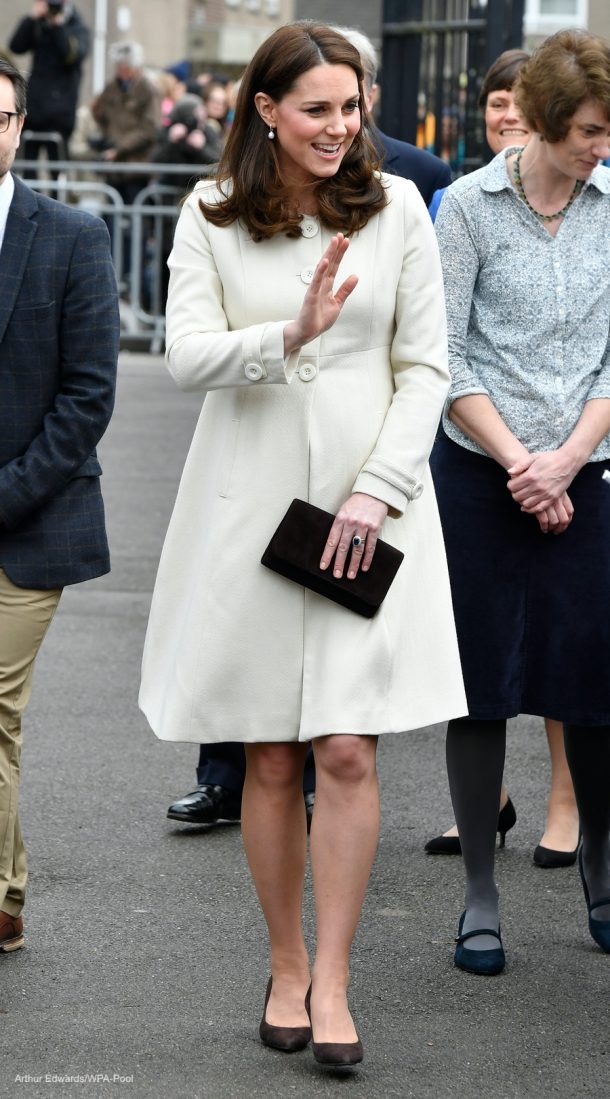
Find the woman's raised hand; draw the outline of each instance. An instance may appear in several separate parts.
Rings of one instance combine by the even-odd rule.
[[[295,321],[288,323],[284,329],[284,350],[287,355],[315,338],[334,324],[345,302],[357,284],[359,278],[354,274],[350,275],[335,292],[334,283],[340,263],[349,246],[349,240],[341,233],[337,233],[333,238],[316,268],[311,282],[305,295],[301,309]]]

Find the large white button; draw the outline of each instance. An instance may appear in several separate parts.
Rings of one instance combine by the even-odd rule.
[[[264,373],[261,365],[255,362],[245,364],[244,371],[247,378],[252,381],[257,381],[261,379]]]
[[[311,284],[315,271],[315,267],[311,266],[303,268],[300,274],[301,281],[307,285]]]
[[[313,237],[318,233],[319,229],[318,223],[314,220],[306,218],[301,221],[301,231],[304,237]]]
[[[412,500],[416,500],[420,498],[424,490],[424,485],[420,482],[416,482],[412,487],[410,495]]]
[[[299,368],[298,373],[302,381],[307,382],[311,381],[317,375],[317,368],[312,363],[304,363]]]

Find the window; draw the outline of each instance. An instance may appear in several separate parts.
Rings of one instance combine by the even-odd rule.
[[[575,17],[578,13],[578,0],[540,0],[540,13],[542,16],[547,15],[556,17],[566,15]]]
[[[586,27],[588,20],[588,0],[526,0],[525,19],[525,34],[539,34],[546,35],[558,30],[571,27]]]

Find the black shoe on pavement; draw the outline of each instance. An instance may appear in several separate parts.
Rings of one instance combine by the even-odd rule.
[[[220,822],[239,822],[241,817],[241,794],[218,785],[204,784],[198,785],[195,790],[170,805],[167,814],[168,818],[191,824],[214,824]]]

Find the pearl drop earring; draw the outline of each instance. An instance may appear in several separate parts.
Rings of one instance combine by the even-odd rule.
[[[268,137],[270,140],[274,140],[275,136],[275,132],[272,126],[270,124],[270,128],[268,132]]]

